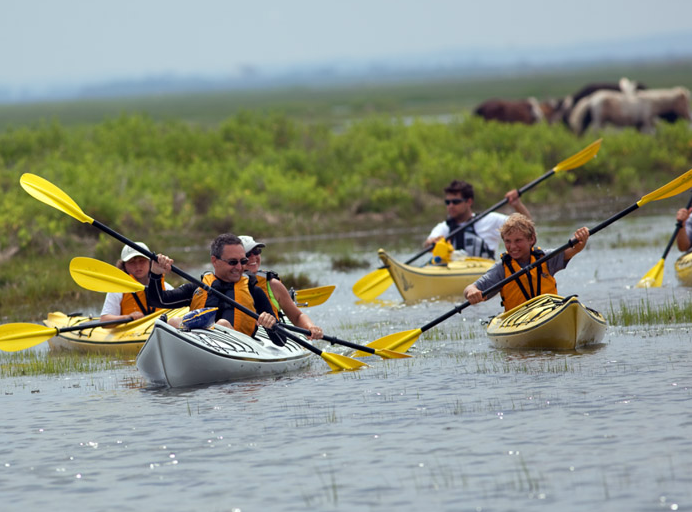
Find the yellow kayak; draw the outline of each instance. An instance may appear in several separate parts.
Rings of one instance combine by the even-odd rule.
[[[603,338],[607,327],[606,319],[598,312],[584,306],[574,295],[566,298],[557,295],[543,294],[528,301],[492,319],[487,328],[487,333],[494,346],[501,348],[540,350],[573,350],[591,344],[599,343]]]
[[[683,254],[676,260],[675,265],[676,274],[679,281],[682,285],[687,286],[692,286],[692,251]]]
[[[137,354],[151,333],[155,322],[165,312],[169,318],[176,316],[182,316],[189,311],[188,307],[171,310],[161,310],[134,321],[118,325],[112,328],[96,327],[87,328],[83,330],[64,332],[48,340],[50,348],[56,350],[70,350],[86,352]],[[51,312],[43,322],[47,327],[61,328],[70,327],[98,321],[99,317],[69,316],[61,312]]]
[[[389,256],[384,250],[380,249],[378,254],[384,265],[388,270],[395,284],[401,295],[406,302],[413,302],[426,299],[449,297],[461,297],[465,287],[474,282],[496,263],[489,259],[473,257],[468,257],[462,260],[454,260],[445,265],[428,265],[421,267],[411,266],[397,261]]]

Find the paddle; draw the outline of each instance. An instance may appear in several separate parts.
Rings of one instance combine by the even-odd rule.
[[[130,293],[145,290],[144,286],[119,269],[102,261],[84,257],[75,257],[70,263],[70,273],[77,284],[92,291],[103,292],[109,291],[123,293]],[[385,359],[404,358],[411,357],[406,354],[385,349],[374,349],[367,346],[360,345],[331,336],[323,335],[323,339],[333,344],[338,344],[362,351],[368,355],[377,355]],[[286,329],[306,335],[311,335],[309,330],[288,324],[280,324]],[[98,268],[98,272],[93,271]],[[231,298],[226,298],[231,302]]]
[[[132,316],[127,318],[100,322],[93,322],[72,326],[60,328],[43,326],[29,323],[13,323],[0,325],[0,350],[11,352],[23,350],[37,345],[63,332],[70,332],[125,323],[132,321]]]
[[[352,288],[355,295],[364,300],[373,300],[384,292],[391,285],[393,281],[387,267],[380,267],[357,281]],[[559,163],[540,177],[517,190],[520,196],[543,181],[555,174],[560,172],[574,169],[583,165],[596,156],[603,139],[599,139],[584,149]],[[458,232],[474,224],[484,217],[508,203],[509,199],[505,198],[483,212],[475,216],[468,222],[452,230],[446,238],[448,240],[452,239]],[[409,264],[433,249],[435,245],[430,245],[403,263]]]
[[[45,179],[30,173],[24,173],[20,179],[20,184],[25,191],[35,198],[71,216],[81,222],[90,224],[136,250],[151,259],[157,259],[156,254],[147,250],[105,225],[85,214],[73,199],[60,189]],[[360,361],[344,356],[324,352],[315,347],[289,332],[280,323],[274,327],[278,332],[291,339],[306,349],[322,357],[333,370],[351,370],[367,365]],[[210,293],[215,294],[223,300],[230,300],[221,292],[209,286],[173,265],[172,271],[181,277]],[[236,308],[254,318],[259,318],[256,313],[233,301]]]
[[[295,290],[295,295],[294,300],[298,307],[310,307],[322,304],[330,297],[335,288],[335,285],[325,286]]]
[[[647,272],[645,276],[637,283],[636,287],[640,288],[659,287],[662,285],[664,270],[664,265],[665,259],[675,240],[680,229],[682,229],[683,225],[682,221],[677,221],[675,230],[667,245],[659,262]],[[692,205],[692,196],[685,207],[689,210]]]
[[[692,168],[684,174],[665,185],[643,197],[637,202],[593,228],[589,229],[590,236],[595,234],[609,225],[647,203],[671,197],[685,191],[692,187]],[[470,303],[466,301],[420,328],[392,334],[371,342],[369,346],[375,348],[386,347],[392,350],[399,350],[403,347],[410,347],[418,338],[421,334],[468,307]],[[543,263],[576,244],[576,240],[570,239],[567,243],[492,286],[483,292],[484,297],[499,290],[508,283],[522,276]]]

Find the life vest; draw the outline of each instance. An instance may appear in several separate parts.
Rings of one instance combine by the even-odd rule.
[[[145,316],[163,308],[155,308],[148,306],[146,298],[146,290],[141,290],[141,291],[129,293],[123,293],[120,306],[121,315],[128,315],[134,312],[138,311],[142,312]],[[164,286],[164,278],[162,275],[161,282],[162,289]]]
[[[454,251],[454,247],[446,239],[442,238],[436,242],[433,248],[432,253],[432,257],[431,262],[436,265],[447,265],[451,260],[452,254]]]
[[[501,288],[501,292],[502,304],[507,311],[519,305],[532,298],[542,294],[557,294],[556,282],[553,276],[547,273],[547,266],[544,273],[543,263],[518,278],[511,281]],[[505,272],[505,279],[521,269],[517,266],[515,269],[514,261],[507,253],[503,253],[501,259]],[[531,249],[530,265],[545,255],[545,254],[540,248],[536,247]]]
[[[249,289],[249,280],[247,276],[243,275],[240,280],[233,285],[233,300],[248,309],[255,311],[254,300]],[[233,308],[234,312],[232,324],[235,330],[243,333],[249,336],[253,335],[256,329],[256,319],[244,313],[237,308]],[[190,310],[205,308],[208,292],[202,288],[197,288],[193,295],[190,306]],[[203,283],[211,287],[213,282],[218,279],[214,274],[209,272],[202,276]],[[221,315],[223,306],[220,305],[217,320]],[[229,307],[234,307],[229,303],[221,302]]]
[[[257,284],[265,293],[269,299],[275,316],[280,319],[281,309],[277,299],[274,295],[269,282],[272,279],[279,279],[278,274],[272,271],[267,271],[259,270],[255,275],[257,280]]]
[[[469,256],[482,257],[494,260],[495,256],[494,250],[491,250],[487,244],[476,232],[473,224],[464,228],[449,239],[456,250],[464,250]],[[461,224],[456,223],[452,218],[446,220],[446,224],[449,226],[450,232],[458,228]]]

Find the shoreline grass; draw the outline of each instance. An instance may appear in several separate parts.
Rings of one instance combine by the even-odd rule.
[[[662,304],[653,304],[648,297],[641,299],[637,302],[621,300],[619,308],[616,310],[612,301],[606,314],[607,319],[610,324],[623,326],[680,323],[692,323],[692,299],[686,299],[681,301],[674,298],[668,299]]]
[[[0,378],[45,375],[52,375],[57,376],[74,373],[92,373],[100,371],[115,369],[128,363],[122,356],[102,354],[64,351],[59,352],[26,350],[15,352],[0,352]]]

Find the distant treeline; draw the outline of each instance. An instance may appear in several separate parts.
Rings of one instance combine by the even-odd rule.
[[[599,134],[588,134],[580,139],[562,126],[539,124],[531,126],[488,123],[470,116],[453,117],[448,123],[374,117],[356,122],[336,133],[329,125],[296,121],[283,114],[260,114],[246,111],[226,119],[217,128],[204,128],[179,121],[153,121],[148,115],[124,115],[92,125],[66,127],[56,122],[0,132],[0,256],[18,248],[18,254],[51,254],[75,241],[98,236],[98,232],[34,199],[20,189],[19,178],[25,172],[38,174],[68,193],[87,214],[134,239],[156,241],[186,239],[192,242],[206,241],[217,232],[249,233],[257,236],[326,233],[364,226],[412,225],[441,214],[440,191],[453,178],[467,179],[475,185],[478,210],[499,201],[507,190],[530,182],[561,161],[589,145]],[[600,133],[605,138],[597,158],[583,167],[550,180],[549,185],[537,187],[526,196],[527,203],[563,204],[585,196],[620,196],[636,199],[692,167],[692,132],[685,123],[659,125],[655,135],[642,135],[631,129]],[[578,184],[582,195],[574,195]]]

